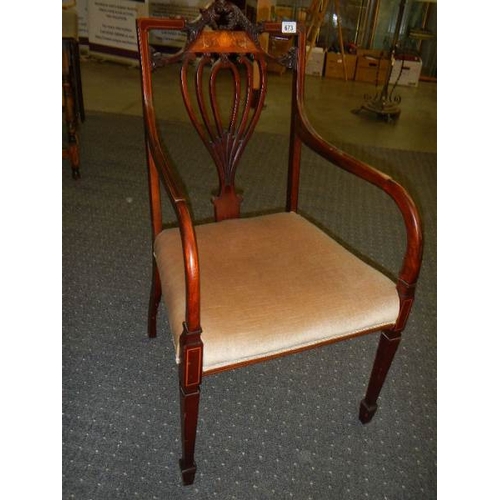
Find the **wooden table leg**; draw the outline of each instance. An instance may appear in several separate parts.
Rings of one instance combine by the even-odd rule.
[[[62,78],[63,100],[64,115],[67,137],[67,142],[66,147],[63,147],[62,153],[62,157],[70,160],[72,171],[72,175],[74,179],[80,178],[80,158],[78,128],[78,119],[76,111],[76,94],[75,83],[73,80],[71,70],[71,44],[75,42],[69,40],[63,40],[62,53]]]

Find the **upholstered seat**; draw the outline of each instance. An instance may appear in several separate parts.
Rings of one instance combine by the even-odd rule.
[[[399,312],[399,299],[394,282],[356,257],[311,223],[296,213],[290,212],[204,224],[196,227],[201,277],[201,320],[203,327],[202,339],[204,344],[203,371],[207,372],[240,363],[245,363],[367,331],[384,329],[395,323]],[[169,229],[161,232],[156,239],[154,247],[167,311],[177,350],[177,362],[180,358],[179,341],[185,316],[185,276],[179,229]]]

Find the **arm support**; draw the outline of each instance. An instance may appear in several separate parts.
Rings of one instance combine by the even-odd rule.
[[[401,310],[398,325],[406,314],[403,309],[411,307],[411,302],[420,269],[423,247],[423,239],[420,216],[414,202],[406,190],[389,176],[344,152],[326,141],[315,131],[306,115],[304,104],[305,74],[305,57],[298,57],[296,70],[294,74],[292,101],[291,156],[289,178],[289,206],[296,207],[298,195],[298,184],[300,164],[300,145],[303,143],[333,164],[374,185],[386,192],[394,200],[402,215],[406,230],[407,240],[406,249],[398,281],[398,290],[401,302]],[[297,47],[299,53],[305,54],[306,44],[305,30],[303,26],[299,26],[298,32]]]
[[[186,324],[188,331],[200,331],[200,292],[199,259],[195,233],[193,224],[184,193],[178,186],[170,164],[164,153],[160,144],[152,99],[152,85],[150,71],[141,71],[142,78],[141,83],[143,91],[143,109],[145,120],[145,134],[149,160],[150,178],[159,177],[167,192],[178,219],[182,244],[185,273],[186,303]],[[159,21],[155,19],[137,19],[137,30],[141,66],[148,68],[152,67],[150,48],[148,40],[148,30],[156,28]],[[154,238],[161,229],[161,210],[159,202],[159,183],[151,183],[151,201],[157,220],[153,222]],[[184,20],[172,20],[168,22],[175,28],[181,29],[184,25]]]
[[[407,241],[403,263],[399,273],[399,280],[408,286],[414,286],[418,278],[423,248],[423,239],[420,216],[413,200],[404,188],[390,177],[367,164],[347,154],[324,140],[314,131],[302,113],[298,122],[298,134],[303,143],[327,160],[358,177],[363,179],[380,188],[392,198],[400,210],[405,224]]]
[[[158,140],[155,127],[146,131],[146,138],[152,161],[150,168],[156,168],[162,183],[168,194],[178,220],[182,244],[185,273],[186,301],[186,324],[189,332],[200,330],[200,285],[198,252],[194,227],[185,197],[181,192],[175,181],[170,165],[164,155]]]

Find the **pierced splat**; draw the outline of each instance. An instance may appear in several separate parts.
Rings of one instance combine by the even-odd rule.
[[[236,193],[235,182],[236,169],[243,152],[257,124],[264,102],[267,84],[264,56],[244,31],[230,32],[209,32],[203,32],[184,57],[181,72],[181,85],[183,98],[189,117],[212,157],[217,169],[219,181],[219,193],[213,200],[216,220],[238,217],[240,212],[241,196]],[[261,84],[257,103],[253,102],[253,90],[252,85],[255,76]],[[229,88],[230,97],[224,92],[224,99],[220,98],[219,89],[222,87]],[[236,50],[238,55],[233,58],[228,55]],[[191,70],[195,61],[195,71]]]
[[[278,59],[265,52],[259,43],[259,35],[265,32],[282,33],[277,23],[266,23],[252,24],[236,6],[225,0],[215,0],[208,8],[200,10],[200,17],[190,23],[186,19],[147,20],[148,29],[159,27],[186,32],[186,46],[175,54],[166,56],[148,45],[147,57],[143,52],[142,62],[153,71],[171,64],[181,62],[181,93],[190,119],[214,161],[218,174],[219,186],[217,195],[212,199],[216,221],[239,217],[242,198],[236,191],[235,180],[237,166],[259,119],[267,92],[267,61],[272,60],[290,68],[296,68],[296,51],[294,46],[285,56]],[[143,81],[145,94],[152,95],[151,82],[149,78]],[[150,101],[146,110],[152,123],[154,113]],[[222,85],[229,85],[229,91],[220,92]]]

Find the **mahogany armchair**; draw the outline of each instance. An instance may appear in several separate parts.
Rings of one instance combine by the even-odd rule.
[[[179,372],[181,411],[182,454],[180,464],[184,485],[193,483],[196,470],[194,455],[201,382],[204,376],[374,332],[382,332],[366,394],[360,405],[359,418],[364,424],[371,420],[377,408],[377,400],[400,340],[411,309],[422,256],[422,235],[419,214],[409,194],[390,177],[329,144],[314,131],[305,113],[304,102],[306,31],[303,25],[285,26],[286,35],[293,39],[292,49],[278,61],[262,50],[259,38],[262,33],[283,36],[282,24],[269,22],[252,25],[238,8],[225,0],[216,0],[194,21],[164,18],[142,18],[137,21],[153,241],[153,266],[148,325],[148,336],[156,337],[157,309],[163,296],[174,341]],[[301,149],[304,144],[337,167],[380,188],[392,198],[401,212],[406,230],[406,250],[396,283],[354,255],[298,213]],[[241,197],[235,186],[235,170],[264,107],[267,88],[266,68],[269,61],[284,64],[293,71],[288,181],[285,212],[240,217]],[[213,199],[215,221],[196,225],[190,209],[189,200],[165,150],[169,138],[161,139],[153,97],[152,73],[171,63],[178,66],[181,92],[191,122],[210,154],[218,174],[218,194]],[[185,47],[174,55],[162,55],[151,48],[149,36],[152,30],[182,30],[188,35]],[[229,104],[229,118],[224,120],[217,94],[217,80],[223,73],[232,79],[233,97]],[[178,220],[178,228],[163,229],[161,184],[165,189]]]

